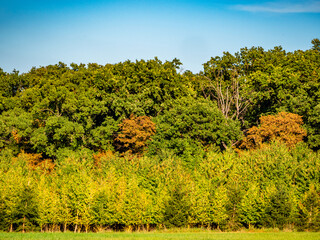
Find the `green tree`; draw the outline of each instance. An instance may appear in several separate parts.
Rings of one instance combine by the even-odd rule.
[[[231,145],[239,139],[241,135],[240,127],[238,123],[230,119],[226,119],[216,105],[206,99],[195,101],[191,98],[183,98],[176,101],[164,111],[165,112],[154,119],[157,127],[155,135],[149,147],[151,153],[156,154],[162,151],[162,149],[173,149],[176,154],[180,155],[191,156],[197,153],[201,149],[216,146],[222,149]]]
[[[308,229],[309,230],[318,231],[320,228],[320,196],[313,185],[311,185],[309,191],[305,192],[305,193],[302,198],[298,205],[298,209],[297,224],[299,226],[300,230]]]
[[[265,210],[266,216],[266,221],[268,225],[274,228],[277,227],[281,229],[282,229],[286,226],[285,225],[290,223],[290,216],[292,209],[292,205],[288,191],[286,188],[280,185],[276,188],[276,190],[271,196],[269,202],[268,202]]]
[[[220,186],[215,190],[210,202],[211,202],[210,215],[212,223],[219,229],[224,228],[227,223],[228,217],[228,211],[227,207],[229,202],[229,200],[226,187],[224,186]]]
[[[95,189],[90,172],[90,168],[93,167],[85,160],[81,161],[78,159],[67,158],[58,165],[57,174],[59,178],[59,181],[57,186],[59,190],[58,192],[60,196],[63,210],[61,218],[64,225],[64,229],[66,229],[68,224],[72,224],[74,232],[80,232],[83,227],[86,232],[88,231],[93,218],[93,212],[92,207],[95,193]]]
[[[318,51],[320,51],[320,40],[317,38],[314,39],[310,42],[313,44],[312,49]]]
[[[16,222],[15,222],[18,226],[17,230],[21,230],[23,232],[35,230],[37,226],[38,211],[37,206],[36,197],[36,193],[32,187],[28,185],[25,185],[21,192],[20,191],[17,206],[16,217],[15,215]]]
[[[38,182],[36,190],[37,196],[37,201],[38,217],[37,221],[40,227],[41,231],[59,231],[61,222],[61,205],[60,198],[57,192],[56,180],[55,179],[55,174],[52,176],[47,176],[43,174],[37,180]]]
[[[204,78],[203,83],[199,85],[205,97],[212,96],[211,99],[217,102],[219,107],[230,117],[237,113],[237,109],[243,109],[241,117],[242,127],[247,128],[256,125],[260,116],[274,114],[280,112],[291,112],[303,116],[303,120],[308,131],[307,141],[314,149],[318,149],[319,142],[315,139],[314,134],[318,135],[317,127],[313,123],[309,122],[309,117],[313,114],[313,110],[319,101],[319,62],[320,54],[317,50],[317,41],[316,39],[311,42],[314,44],[313,49],[304,51],[300,50],[293,52],[286,52],[280,47],[275,47],[267,51],[260,47],[243,48],[238,52],[233,55],[227,52],[224,53],[222,57],[216,57],[204,64]],[[235,97],[240,100],[237,108],[235,102]]]
[[[263,215],[264,207],[264,198],[261,193],[261,191],[258,186],[252,185],[245,194],[242,199],[240,205],[240,210],[239,217],[242,223],[244,223],[249,229],[252,227],[260,227],[262,224]]]

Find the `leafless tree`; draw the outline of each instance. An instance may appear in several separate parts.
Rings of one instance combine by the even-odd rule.
[[[202,86],[203,93],[206,98],[210,97],[210,96],[216,100],[219,108],[222,112],[225,117],[228,118],[241,120],[243,123],[243,118],[251,102],[250,98],[241,96],[240,85],[240,77],[236,68],[229,71],[230,78],[230,82],[228,85],[224,79],[224,74],[223,70],[217,71],[214,72],[213,77],[215,79],[211,79],[205,76],[205,79],[209,82],[207,82],[206,86]]]

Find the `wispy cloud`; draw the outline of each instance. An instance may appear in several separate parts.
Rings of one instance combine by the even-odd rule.
[[[320,1],[316,0],[311,0],[313,1],[307,1],[283,2],[268,2],[260,4],[239,5],[235,5],[234,7],[239,10],[243,11],[254,12],[262,12],[283,13],[320,13]]]

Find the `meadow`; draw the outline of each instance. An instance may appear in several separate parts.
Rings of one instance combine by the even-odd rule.
[[[132,233],[122,232],[98,233],[24,233],[0,233],[0,239],[21,240],[19,239],[41,240],[82,240],[86,239],[93,240],[100,240],[104,239],[111,240],[115,239],[120,240],[133,240],[137,239],[142,240],[142,239],[151,240],[173,240],[177,239],[208,240],[275,240],[320,240],[320,232],[268,232],[222,232],[202,231],[200,232],[136,232]]]

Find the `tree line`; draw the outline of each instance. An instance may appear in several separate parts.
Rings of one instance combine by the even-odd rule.
[[[12,152],[2,150],[0,172],[0,228],[4,231],[73,231],[77,232],[100,231],[108,229],[119,230],[146,230],[176,227],[199,227],[224,230],[237,230],[241,228],[273,228],[298,230],[319,231],[320,221],[320,166],[319,155],[302,144],[291,150],[285,144],[274,143],[254,151],[245,151],[240,154],[230,150],[223,153],[211,152],[205,157],[198,157],[193,165],[176,156],[164,158],[156,157],[121,157],[109,152],[87,155],[71,154],[52,169],[48,164],[33,166],[39,156],[33,154],[21,153],[16,157],[12,157]]]
[[[130,228],[134,229],[191,226],[217,228],[228,230],[244,227],[291,227],[299,229],[318,230],[320,214],[319,202],[320,94],[320,41],[314,38],[312,48],[304,51],[287,52],[279,46],[267,51],[260,47],[244,48],[234,54],[225,51],[222,56],[211,58],[200,73],[180,72],[181,62],[177,59],[163,62],[158,59],[130,61],[114,64],[67,64],[61,63],[32,69],[27,73],[0,71],[0,227],[5,231],[54,230],[93,231],[105,228],[119,229]]]

